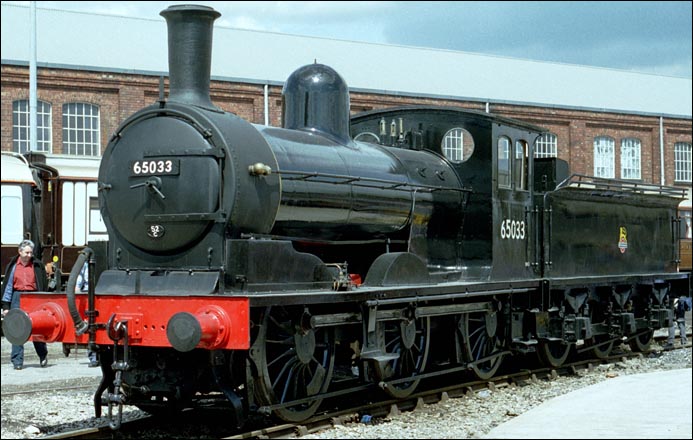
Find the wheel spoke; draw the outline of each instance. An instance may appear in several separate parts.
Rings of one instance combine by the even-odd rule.
[[[287,357],[292,356],[296,353],[292,346],[291,348],[287,349],[284,353],[280,355],[266,365],[268,365],[268,367],[272,367],[275,363]]]
[[[297,359],[293,358],[286,362],[276,375],[275,379],[272,383],[272,388],[274,389],[282,378],[286,373],[291,371],[295,366]],[[291,374],[289,373],[287,377],[290,378]],[[289,379],[287,379],[288,383]]]
[[[289,372],[289,373],[285,382],[284,383],[284,387],[279,400],[280,403],[286,402],[288,400],[287,395],[290,388],[290,385],[294,382],[292,379],[294,376],[294,369],[290,367]],[[294,393],[295,395],[295,390]]]

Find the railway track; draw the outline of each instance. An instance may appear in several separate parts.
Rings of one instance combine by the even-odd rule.
[[[509,388],[525,386],[547,380],[554,380],[562,376],[579,376],[585,372],[592,371],[600,365],[613,363],[660,353],[664,349],[658,348],[639,353],[631,352],[616,353],[603,359],[586,359],[568,363],[559,368],[534,368],[497,376],[487,381],[471,381],[439,388],[428,389],[414,394],[406,399],[397,401],[389,400],[358,406],[347,410],[324,413],[300,424],[287,424],[274,426],[269,429],[249,431],[223,438],[229,439],[276,438],[298,437],[311,433],[316,433],[334,426],[362,421],[365,414],[371,422],[394,417],[405,411],[417,411],[427,405],[445,402],[447,399],[469,397],[485,390],[496,391],[502,388]],[[688,349],[692,348],[690,343],[685,346],[678,346],[666,351]]]
[[[521,387],[544,381],[554,380],[563,376],[580,376],[595,369],[600,365],[624,362],[629,359],[660,354],[664,351],[690,349],[691,344],[666,350],[656,345],[650,350],[640,353],[624,350],[602,359],[578,359],[559,368],[546,368],[533,366],[499,375],[487,381],[474,380],[447,386],[437,386],[434,380],[421,382],[421,391],[403,400],[388,399],[377,401],[369,401],[379,394],[375,386],[357,393],[365,398],[358,401],[351,399],[354,404],[347,407],[343,407],[344,399],[341,399],[341,408],[338,401],[341,393],[325,399],[325,410],[310,419],[300,423],[290,423],[272,424],[266,417],[253,422],[240,432],[220,425],[212,418],[208,423],[196,421],[201,419],[198,411],[185,411],[174,421],[151,417],[144,417],[133,420],[124,421],[118,433],[118,438],[147,438],[153,430],[159,433],[168,429],[171,437],[176,437],[176,432],[180,431],[179,423],[200,423],[213,431],[212,437],[232,439],[271,438],[283,438],[299,436],[319,432],[334,426],[355,423],[368,419],[371,423],[384,421],[403,412],[419,410],[425,406],[444,402],[448,399],[472,396],[485,390],[493,392],[503,388]],[[99,427],[64,432],[41,438],[78,438],[83,439],[112,438],[113,433],[106,423]],[[656,340],[667,339],[659,336]]]

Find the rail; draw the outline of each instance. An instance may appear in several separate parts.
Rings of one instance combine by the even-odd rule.
[[[643,194],[662,195],[682,199],[686,198],[686,189],[675,187],[657,184],[637,182],[615,179],[610,179],[591,176],[580,174],[573,174],[558,185],[557,184],[556,190],[569,187],[576,188],[595,189],[609,191],[617,191],[629,193]]]

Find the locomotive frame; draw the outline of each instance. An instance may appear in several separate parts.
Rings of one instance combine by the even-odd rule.
[[[690,275],[676,271],[678,238],[676,207],[685,195],[683,189],[569,175],[565,161],[533,158],[534,141],[545,131],[534,125],[486,113],[443,107],[406,107],[377,110],[349,117],[348,86],[334,69],[317,64],[302,67],[290,76],[284,88],[283,128],[256,126],[215,108],[208,95],[213,21],[220,15],[211,8],[183,4],[161,12],[169,26],[170,96],[128,118],[110,140],[99,171],[99,200],[110,242],[95,244],[77,259],[77,269],[86,260],[90,265],[89,295],[72,294],[76,270],[71,274],[66,296],[48,293],[23,294],[23,309],[9,312],[3,326],[10,342],[22,343],[28,339],[97,345],[104,377],[94,396],[97,416],[104,401],[111,410],[130,403],[151,412],[174,411],[216,398],[219,405],[230,407],[240,426],[251,412],[270,413],[285,421],[303,421],[316,412],[324,398],[352,385],[379,387],[388,395],[398,399],[410,395],[424,378],[463,371],[488,380],[512,354],[536,352],[545,364],[558,367],[576,350],[606,357],[617,343],[628,342],[634,350],[646,350],[656,329],[670,326],[672,297],[689,293]],[[106,261],[106,270],[96,270],[96,261]]]

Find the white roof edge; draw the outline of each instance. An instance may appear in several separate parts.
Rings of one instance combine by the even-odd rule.
[[[33,175],[26,159],[22,156],[16,153],[2,151],[0,166],[0,170],[2,182],[21,183],[36,185]]]
[[[95,157],[70,155],[62,154],[52,154],[45,153],[46,165],[57,169],[61,178],[91,178],[96,179],[98,176],[99,167],[101,160],[101,156]]]

